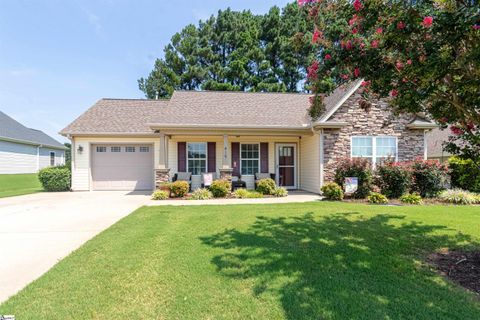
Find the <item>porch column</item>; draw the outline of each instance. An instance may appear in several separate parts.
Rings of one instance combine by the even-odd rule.
[[[223,149],[222,168],[226,169],[231,167],[228,161],[229,144],[228,141],[228,135],[224,135],[223,138]]]
[[[165,169],[166,167],[166,140],[165,135],[166,134],[162,133],[160,135],[160,144],[159,157],[159,161],[158,168],[161,169]]]

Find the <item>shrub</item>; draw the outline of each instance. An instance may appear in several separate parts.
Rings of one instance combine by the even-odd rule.
[[[439,198],[442,201],[447,203],[456,204],[469,205],[477,203],[477,195],[474,194],[468,191],[459,189],[452,189],[450,190],[446,190],[440,193]]]
[[[451,179],[451,183],[452,187],[471,191],[472,192],[480,192],[480,167],[476,164],[470,159],[466,160],[463,160],[457,157],[453,157],[448,160],[449,174]]]
[[[193,200],[205,200],[212,199],[213,197],[213,195],[211,191],[205,188],[201,188],[203,189],[198,189],[194,191],[191,195],[190,199]]]
[[[278,197],[284,197],[288,196],[288,192],[286,188],[282,187],[277,187],[272,194],[273,196]]]
[[[168,192],[164,190],[156,190],[152,195],[151,199],[154,200],[165,200],[169,198],[169,192]]]
[[[404,166],[399,163],[388,161],[381,165],[377,165],[376,172],[375,183],[380,189],[382,194],[383,194],[390,198],[397,198],[408,191],[410,187],[411,183],[411,175],[408,169]]]
[[[45,191],[53,192],[62,191],[69,191],[71,187],[71,173],[69,169],[65,167],[49,167],[43,169],[38,172],[38,177]]]
[[[217,180],[213,181],[209,188],[213,195],[213,197],[218,198],[226,197],[230,191],[231,189],[231,184],[228,180],[222,179],[221,180]]]
[[[372,182],[373,176],[370,163],[367,159],[363,158],[354,158],[352,159],[344,159],[340,161],[336,169],[335,174],[335,182],[339,185],[344,189],[344,183],[346,177],[358,177],[358,189],[352,196],[355,198],[364,198],[369,195],[373,187]]]
[[[342,189],[337,183],[331,182],[332,183],[327,183],[321,187],[321,190],[324,197],[328,200],[337,201],[342,201],[344,197],[344,193]]]
[[[274,192],[276,188],[276,184],[274,180],[270,178],[266,178],[268,179],[262,179],[258,181],[256,190],[261,193],[265,195],[272,195]]]
[[[234,196],[236,198],[242,199],[249,198],[262,198],[264,197],[263,194],[255,191],[250,191],[246,189],[237,189],[236,191],[235,189]]]
[[[189,183],[186,181],[175,181],[170,184],[170,190],[173,196],[176,197],[184,197],[189,191],[189,187],[190,189]]]
[[[367,201],[372,204],[388,204],[388,198],[382,194],[374,192],[371,192],[369,196],[367,197]]]
[[[447,171],[446,167],[441,164],[437,161],[427,160],[428,161],[418,160],[410,163],[410,168],[412,175],[412,189],[417,192],[423,197],[434,197],[438,195],[440,191],[444,190],[447,183]]]
[[[405,194],[400,197],[400,201],[407,204],[418,205],[422,204],[422,197],[417,193],[408,193],[406,194]]]

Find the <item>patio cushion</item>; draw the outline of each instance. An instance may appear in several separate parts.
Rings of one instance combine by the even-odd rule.
[[[255,179],[258,180],[271,178],[271,175],[268,173],[256,173],[255,175]]]
[[[189,172],[178,172],[177,175],[177,180],[182,181],[190,181],[191,179],[191,173]]]

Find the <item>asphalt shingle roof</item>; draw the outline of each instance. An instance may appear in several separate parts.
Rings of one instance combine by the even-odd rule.
[[[4,113],[0,111],[0,138],[16,140],[34,144],[43,145],[64,149],[64,145],[54,139],[43,132],[39,130],[28,128],[23,125],[15,120]]]
[[[261,93],[214,91],[175,91],[170,100],[124,99],[104,99],[100,100],[83,114],[61,131],[61,134],[104,134],[129,133],[133,134],[152,133],[151,125],[158,127],[164,126],[205,127],[216,127],[223,126],[227,127],[302,128],[310,128],[311,121],[307,111],[310,105],[311,94],[285,93]],[[352,87],[351,83],[338,88],[332,94],[325,98],[326,111],[333,109],[336,105]]]

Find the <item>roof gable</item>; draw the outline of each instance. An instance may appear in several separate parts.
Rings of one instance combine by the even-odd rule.
[[[0,138],[40,145],[46,145],[52,147],[61,148],[65,148],[64,145],[54,139],[43,132],[39,130],[28,128],[23,125],[17,121],[0,111]]]

